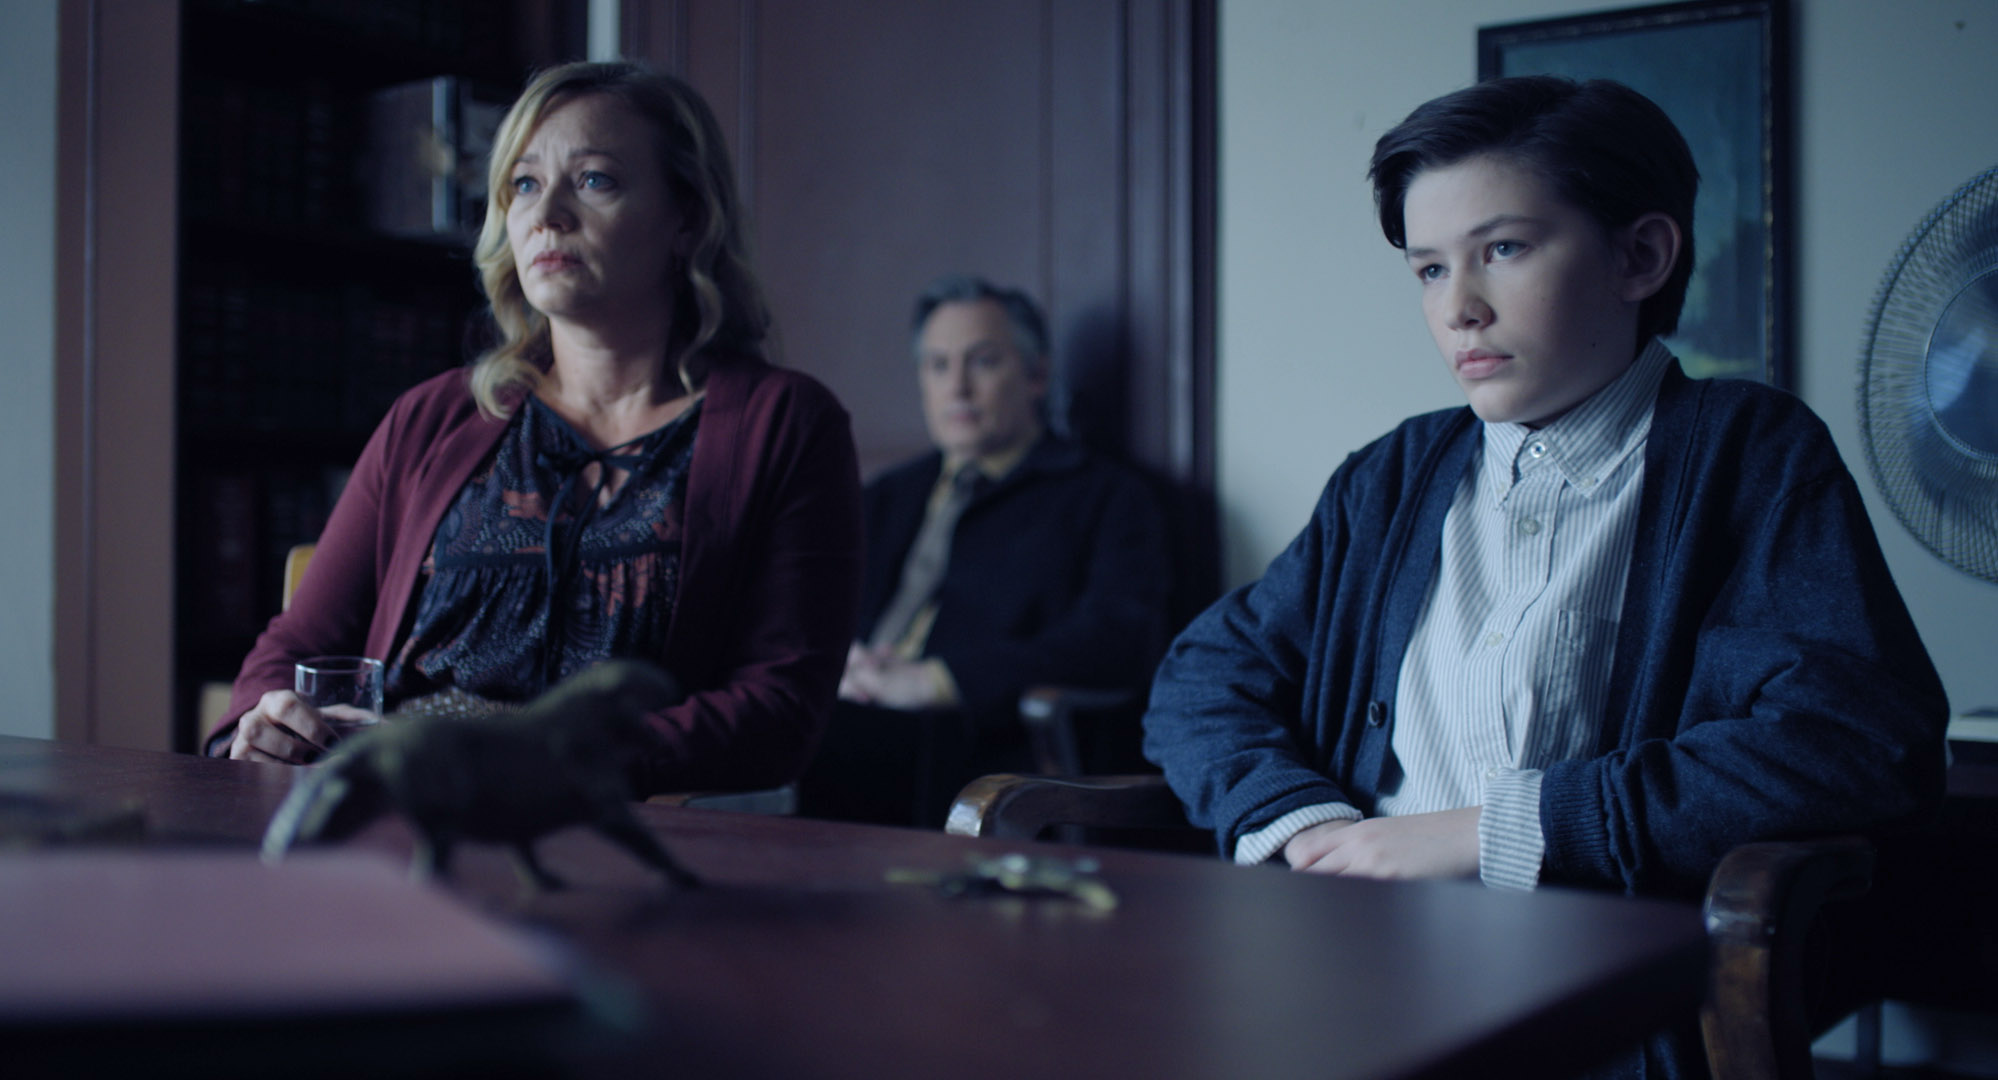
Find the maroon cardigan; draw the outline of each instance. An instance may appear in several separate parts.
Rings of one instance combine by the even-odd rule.
[[[665,648],[656,659],[692,690],[689,700],[652,718],[658,746],[638,777],[645,791],[748,789],[786,783],[803,771],[833,704],[856,616],[861,560],[858,467],[847,414],[827,389],[805,375],[746,359],[716,365],[710,374],[687,487],[680,579]],[[419,572],[444,513],[507,427],[479,413],[462,369],[426,380],[400,397],[363,450],[288,611],[273,619],[243,663],[224,722],[207,741],[211,748],[268,690],[292,687],[295,660],[325,654],[397,655],[417,596]]]

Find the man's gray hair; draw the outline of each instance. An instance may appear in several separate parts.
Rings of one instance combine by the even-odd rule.
[[[927,321],[937,308],[945,303],[987,301],[994,303],[1004,312],[1019,351],[1031,360],[1045,362],[1051,356],[1045,319],[1039,306],[1022,291],[998,287],[981,277],[954,273],[937,279],[919,297],[916,303],[911,326],[912,342],[919,337]]]

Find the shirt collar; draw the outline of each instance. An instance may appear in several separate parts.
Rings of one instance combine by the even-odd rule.
[[[966,463],[973,464],[989,481],[997,481],[1007,476],[1045,436],[1044,432],[1005,451],[972,459],[960,458],[945,454],[942,471],[942,477],[954,476]]]
[[[1484,424],[1484,477],[1497,502],[1503,500],[1520,477],[1541,468],[1557,468],[1568,484],[1585,493],[1594,491],[1624,459],[1643,445],[1647,436],[1659,385],[1673,357],[1663,344],[1654,337],[1631,365],[1609,384],[1549,424],[1537,429],[1512,422]]]

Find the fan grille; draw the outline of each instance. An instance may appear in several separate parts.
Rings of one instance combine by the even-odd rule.
[[[1998,297],[1998,167],[1974,177],[1930,213],[1915,229],[1892,261],[1873,304],[1860,357],[1859,419],[1870,470],[1897,517],[1926,547],[1947,563],[1985,580],[1998,581],[1998,454],[1989,449],[1998,414],[1981,416],[1986,436],[1966,439],[1939,420],[1932,405],[1931,350],[1948,347],[1959,359],[1958,368],[1982,379],[1998,378],[1998,321],[1976,321],[1975,312],[1989,314],[1992,297]],[[1969,324],[1982,332],[1966,338],[1936,333],[1947,311],[1952,328]],[[1977,351],[1966,368],[1961,362],[1964,348]]]

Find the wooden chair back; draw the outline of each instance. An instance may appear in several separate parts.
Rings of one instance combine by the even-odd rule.
[[[288,552],[285,560],[281,593],[281,610],[288,610],[292,599],[316,550],[316,544],[307,543],[293,546]]]

